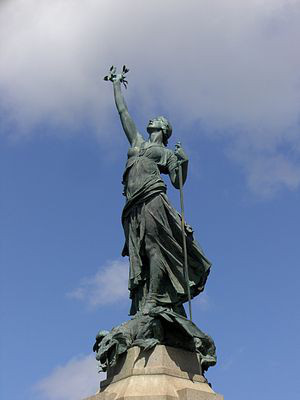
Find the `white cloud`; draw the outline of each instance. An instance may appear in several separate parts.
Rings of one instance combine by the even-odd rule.
[[[252,154],[252,158],[250,162],[246,157],[242,160],[247,171],[249,188],[254,192],[260,194],[261,197],[268,198],[284,187],[286,187],[293,190],[300,186],[300,163],[296,162],[280,154],[262,154],[258,155]]]
[[[101,5],[95,0],[84,2],[76,0],[54,0],[50,2],[46,0],[12,0],[1,4],[0,9],[0,86],[2,93],[1,103],[5,104],[5,111],[18,125],[18,132],[29,134],[31,128],[44,121],[50,121],[55,125],[67,126],[75,131],[77,126],[81,124],[83,117],[89,118],[92,124],[99,120],[99,111],[105,107],[105,99],[100,92],[101,61],[98,54],[102,54],[103,44],[99,38],[103,38],[109,27],[109,7],[104,18],[99,8],[105,7],[109,3],[102,0]]]
[[[82,281],[78,288],[67,294],[68,297],[80,300],[85,302],[90,306],[94,307],[118,302],[124,299],[128,299],[129,294],[128,289],[128,261],[118,260],[114,260],[101,267],[95,275],[84,279]]]
[[[97,363],[93,354],[90,355],[74,358],[69,361],[64,365],[56,367],[51,373],[51,374],[40,381],[34,386],[33,390],[39,397],[39,399],[52,400],[81,400],[86,397],[95,394],[99,389],[100,381],[104,379],[106,374],[97,372]]]
[[[100,79],[112,63],[120,66],[125,62],[130,68],[128,98],[130,104],[135,105],[141,122],[158,112],[167,113],[177,124],[176,128],[187,134],[189,124],[200,120],[202,129],[208,134],[224,136],[228,147],[247,174],[249,187],[258,193],[265,187],[260,181],[265,161],[270,165],[266,179],[269,193],[281,187],[299,188],[300,148],[299,120],[300,110],[300,53],[297,49],[300,38],[300,0],[255,0],[251,1],[191,0],[183,2],[178,0],[150,1],[130,0],[123,4],[93,0],[9,0],[0,5],[0,103],[7,117],[2,116],[2,129],[8,134],[17,123],[14,135],[31,134],[30,129],[45,120],[74,133],[83,121],[88,121],[90,130],[102,138],[107,135],[107,124],[115,119],[111,87]],[[278,167],[279,159],[283,160],[280,165],[290,165],[283,170]]]

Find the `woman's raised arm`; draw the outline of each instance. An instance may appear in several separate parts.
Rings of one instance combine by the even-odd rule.
[[[113,82],[114,97],[116,106],[119,113],[120,119],[125,133],[129,141],[132,146],[136,146],[140,142],[144,140],[138,131],[134,122],[131,116],[128,111],[127,105],[121,90],[121,82],[123,82],[125,86],[127,82],[125,78],[125,73],[129,71],[124,65],[123,69],[123,73],[119,74],[115,74],[116,70],[113,66],[111,69],[109,75],[104,78],[105,80],[109,80]]]

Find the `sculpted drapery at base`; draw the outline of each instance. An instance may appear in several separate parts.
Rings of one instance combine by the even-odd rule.
[[[187,320],[183,305],[187,300],[187,285],[184,269],[182,229],[180,216],[170,203],[166,194],[166,186],[160,174],[168,174],[174,188],[179,189],[179,163],[182,169],[183,184],[186,180],[188,168],[188,158],[181,145],[177,144],[174,152],[166,146],[172,133],[171,125],[165,117],[157,117],[150,120],[147,127],[148,140],[143,139],[130,115],[121,90],[121,83],[126,84],[125,75],[128,70],[123,66],[123,73],[116,75],[116,69],[112,67],[109,75],[104,79],[112,82],[116,106],[120,117],[123,129],[129,142],[128,158],[123,176],[124,192],[126,200],[122,215],[122,220],[125,236],[125,243],[122,255],[129,256],[129,287],[131,302],[130,315],[135,316],[131,320],[114,329],[110,333],[101,331],[97,336],[94,348],[102,369],[116,362],[117,356],[135,344],[146,349],[158,343],[180,347],[199,352],[206,367],[215,364],[215,348],[212,339],[197,328],[191,321]],[[185,224],[189,285],[192,298],[202,292],[210,269],[210,264],[200,247],[194,239],[192,228]],[[171,333],[174,328],[177,334]]]

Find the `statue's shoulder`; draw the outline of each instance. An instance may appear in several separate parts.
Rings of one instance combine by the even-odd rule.
[[[173,160],[177,160],[177,158],[173,150],[168,148],[165,148],[164,154],[168,161]]]
[[[169,156],[173,156],[174,155],[174,151],[171,149],[166,147],[164,148],[165,150],[165,154],[167,154]]]

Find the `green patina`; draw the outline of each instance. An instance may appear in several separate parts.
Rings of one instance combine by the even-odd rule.
[[[194,238],[192,227],[182,223],[181,216],[171,205],[166,194],[166,186],[161,176],[163,174],[169,175],[172,185],[179,190],[186,180],[188,169],[188,158],[181,145],[177,144],[174,151],[166,147],[173,128],[167,119],[160,116],[150,120],[147,127],[148,136],[147,140],[140,134],[129,112],[121,90],[121,83],[127,86],[126,74],[128,70],[124,65],[122,73],[118,74],[113,66],[104,80],[112,81],[115,101],[123,129],[130,144],[127,161],[123,177],[124,191],[126,202],[122,215],[122,221],[125,237],[125,243],[122,255],[129,256],[129,289],[131,301],[130,315],[134,318],[108,333],[99,332],[94,348],[102,369],[115,363],[119,355],[135,344],[145,348],[153,347],[157,343],[170,345],[198,352],[201,356],[204,369],[216,362],[214,342],[205,334],[186,318],[183,304],[203,291],[210,269],[211,264]],[[186,273],[183,248],[186,244]]]

